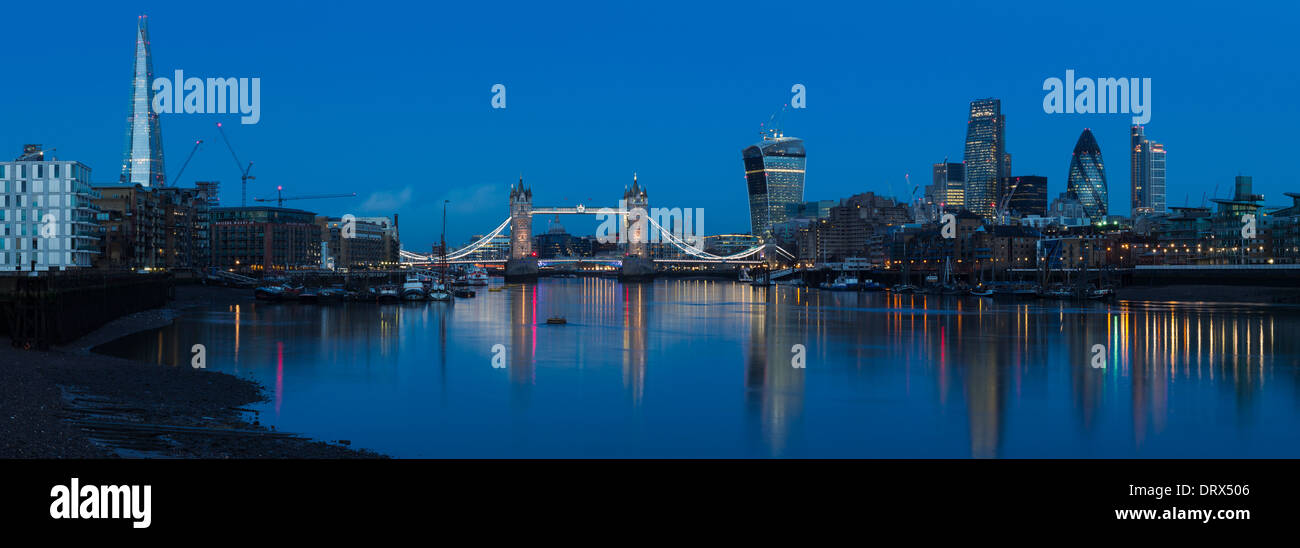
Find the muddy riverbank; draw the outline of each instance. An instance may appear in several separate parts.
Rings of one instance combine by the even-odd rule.
[[[178,286],[175,299],[166,306],[120,318],[67,345],[44,351],[25,351],[0,343],[0,458],[102,458],[125,457],[236,458],[336,458],[381,457],[376,453],[350,448],[346,440],[316,441],[264,428],[245,406],[265,400],[265,388],[253,381],[218,372],[157,366],[93,353],[89,349],[127,334],[167,325],[187,307],[252,301],[251,291],[201,286]]]

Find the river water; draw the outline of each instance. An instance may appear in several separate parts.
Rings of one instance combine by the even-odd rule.
[[[205,345],[207,368],[251,378],[265,385],[270,401],[256,406],[262,423],[324,440],[340,440],[399,457],[1297,457],[1300,447],[1300,310],[1278,306],[1180,303],[1094,303],[834,292],[788,287],[758,288],[727,281],[670,280],[624,285],[612,279],[580,278],[513,284],[450,304],[326,304],[252,303],[186,311],[172,326],[129,336],[99,348],[102,352],[175,367],[190,367],[193,344]],[[567,325],[547,325],[552,316],[563,316]]]

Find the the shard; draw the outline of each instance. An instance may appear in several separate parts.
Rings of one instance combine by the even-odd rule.
[[[147,20],[147,15],[141,15],[138,20],[131,95],[121,176],[120,181],[126,183],[137,183],[147,188],[165,184],[162,138],[158,114],[152,111],[154,92],[152,87],[153,71]]]

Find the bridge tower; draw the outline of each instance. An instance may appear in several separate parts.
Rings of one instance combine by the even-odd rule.
[[[510,254],[506,264],[506,280],[525,280],[535,278],[538,273],[537,259],[533,251],[531,226],[532,222],[532,190],[525,187],[521,176],[517,186],[512,184],[509,196],[509,204],[511,220],[510,237]]]
[[[647,194],[644,188],[640,187],[635,172],[632,186],[626,189],[623,198],[627,213],[624,217],[624,227],[627,255],[637,257],[648,257],[646,245],[650,229],[648,220],[649,210]]]
[[[522,259],[532,257],[531,223],[532,219],[531,189],[527,189],[524,185],[521,176],[518,185],[512,185],[509,196],[509,205],[511,222],[510,259]]]
[[[626,256],[623,261],[620,278],[626,281],[652,279],[655,273],[655,266],[647,245],[651,228],[649,222],[650,211],[646,189],[639,186],[635,172],[633,185],[625,191],[623,198],[627,213],[624,217],[623,227],[626,243]]]

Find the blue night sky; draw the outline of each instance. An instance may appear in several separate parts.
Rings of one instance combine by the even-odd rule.
[[[448,240],[455,243],[491,229],[507,216],[506,188],[522,173],[534,190],[536,205],[614,205],[636,170],[655,207],[704,207],[707,233],[748,230],[741,149],[757,140],[759,125],[789,100],[793,83],[807,86],[807,108],[785,115],[785,133],[805,139],[809,153],[806,199],[837,199],[868,190],[907,198],[913,185],[928,185],[933,162],[961,160],[969,100],[1001,97],[1015,175],[1046,175],[1052,197],[1064,189],[1071,149],[1083,127],[1094,130],[1106,160],[1112,213],[1128,214],[1128,115],[1044,114],[1042,81],[1074,69],[1079,77],[1151,77],[1154,101],[1148,135],[1168,146],[1169,205],[1200,204],[1203,193],[1228,194],[1235,174],[1250,174],[1270,205],[1289,203],[1280,193],[1300,190],[1294,178],[1300,71],[1295,70],[1294,5],[1095,2],[857,4],[657,2],[587,4],[477,2],[388,5],[383,3],[173,2],[26,2],[7,5],[1,43],[9,55],[0,96],[0,154],[15,158],[23,142],[57,147],[57,157],[91,165],[96,182],[114,182],[119,176],[137,14],[149,14],[155,76],[261,77],[261,123],[241,126],[234,115],[164,114],[162,120],[168,178],[174,177],[196,138],[206,140],[180,181],[221,180],[223,205],[239,204],[238,173],[214,126],[223,121],[242,161],[255,163],[249,197],[273,196],[277,184],[288,194],[357,192],[358,198],[286,203],[326,214],[400,215],[404,246],[420,252],[438,239],[441,200],[450,199]],[[507,109],[492,110],[490,88],[498,82],[507,85]],[[571,232],[590,234],[596,222],[565,218]]]

